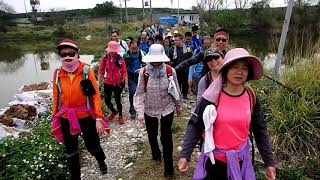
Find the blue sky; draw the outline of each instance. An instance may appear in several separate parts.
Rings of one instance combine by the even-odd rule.
[[[106,1],[107,0],[40,0],[40,10],[43,11],[48,11],[48,10],[53,8],[58,9],[79,9],[92,8],[98,3],[102,3]],[[31,7],[28,0],[4,0],[4,2],[10,5],[14,8],[16,12],[20,13],[25,12],[25,10],[24,1],[25,1],[27,10],[30,11]],[[171,5],[170,0],[152,0],[152,6],[155,7],[169,7],[170,9]],[[197,0],[180,0],[180,8],[189,9],[197,4]],[[128,7],[142,7],[142,0],[128,0],[127,3]],[[271,1],[270,5],[274,7],[277,6],[285,6],[284,0],[271,0]],[[178,8],[178,0],[173,0],[173,8]],[[229,7],[233,7],[233,0],[228,0],[229,2],[227,6]],[[119,5],[120,0],[112,0],[118,7]],[[122,0],[123,5],[124,4],[124,0]]]

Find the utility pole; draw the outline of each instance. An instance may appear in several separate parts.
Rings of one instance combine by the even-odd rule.
[[[142,18],[144,19],[145,14],[144,1],[145,0],[142,0],[142,4],[143,14]]]
[[[127,4],[127,0],[123,0],[125,1],[125,7],[126,19],[127,24],[128,22],[128,17]]]
[[[120,1],[120,17],[121,15],[120,23],[124,22],[123,21],[122,8],[122,0],[118,0]]]
[[[151,0],[150,1],[150,13],[151,23],[152,25],[152,7]]]
[[[179,15],[179,0],[178,1],[178,17]]]
[[[273,72],[273,79],[278,80],[279,78],[279,70],[281,63],[282,57],[283,59],[283,52],[285,45],[286,38],[288,30],[291,17],[292,11],[294,4],[294,0],[290,0],[287,8],[286,13],[282,30],[280,41],[279,43],[277,55],[275,65]],[[274,81],[273,80],[272,87],[274,87],[276,85]]]

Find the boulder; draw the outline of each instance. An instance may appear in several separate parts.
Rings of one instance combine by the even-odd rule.
[[[33,121],[37,115],[37,111],[35,107],[30,105],[16,104],[18,105],[14,105],[10,106],[10,108],[4,112],[4,115],[8,117],[22,119],[22,120]]]
[[[42,82],[38,84],[25,85],[22,89],[22,91],[26,92],[27,91],[33,91],[42,90],[46,90],[48,88],[49,84],[48,82]]]
[[[1,123],[6,126],[13,127],[14,125],[13,119],[12,118],[5,115],[1,115],[3,116],[0,116],[0,123]]]

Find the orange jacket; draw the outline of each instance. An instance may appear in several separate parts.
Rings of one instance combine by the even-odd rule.
[[[80,61],[79,68],[75,71],[74,77],[71,82],[71,80],[67,72],[61,68],[59,74],[61,90],[62,90],[61,99],[61,105],[72,108],[86,104],[86,97],[83,93],[80,84],[81,80],[83,80],[83,65],[88,65]],[[97,85],[93,70],[91,68],[88,73],[88,78],[92,83],[96,92],[91,98],[90,96],[90,101],[91,107],[93,106],[95,114],[97,118],[102,118],[103,114],[101,108],[101,99],[99,89]],[[58,112],[58,95],[59,97],[58,87],[56,83],[56,74],[57,68],[54,73],[53,80],[53,102],[52,117]],[[78,111],[76,113],[78,118],[84,118],[90,116],[90,112],[84,112]],[[64,114],[63,117],[67,119],[67,114]]]

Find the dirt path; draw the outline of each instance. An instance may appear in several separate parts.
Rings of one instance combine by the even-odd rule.
[[[101,175],[96,161],[85,149],[82,153],[82,166],[81,170],[82,174],[82,179],[86,180],[105,179],[164,179],[163,172],[163,163],[156,163],[151,160],[150,147],[147,140],[147,136],[144,125],[138,122],[127,119],[125,125],[119,125],[116,119],[110,123],[112,130],[111,136],[102,138],[101,143],[107,158],[106,160],[108,167],[108,174],[104,176]],[[179,117],[175,116],[172,128],[174,144],[174,164],[175,168],[179,158],[179,150],[181,147],[184,133],[186,125],[189,119],[190,113],[195,105],[195,103],[187,100],[184,104],[184,108],[183,112]],[[191,163],[190,169],[187,173],[181,174],[175,169],[175,177],[178,179],[190,179],[192,175],[192,170],[195,163]],[[124,94],[122,98],[124,115],[128,115],[128,94]],[[196,157],[196,151],[193,156]]]

